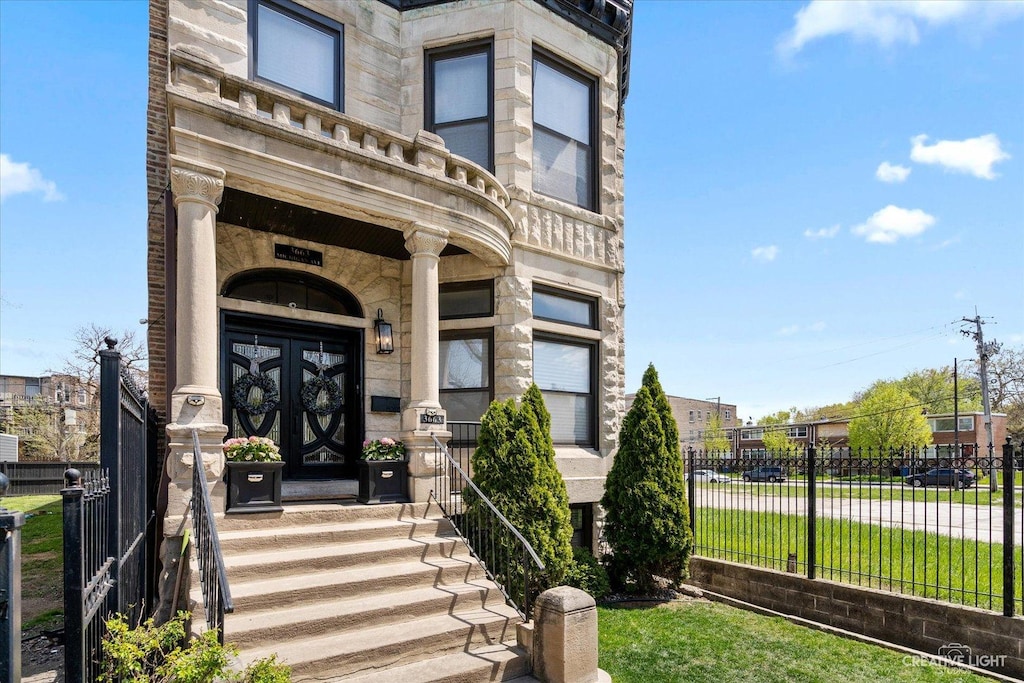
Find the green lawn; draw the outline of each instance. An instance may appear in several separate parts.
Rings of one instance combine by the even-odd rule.
[[[820,517],[817,521],[817,578],[873,587],[991,609],[1002,609],[1002,545],[948,537],[942,535]],[[806,516],[698,507],[695,521],[697,533],[695,554],[786,571],[789,553],[797,554],[797,571],[805,574],[807,525]],[[1021,586],[1022,567],[1016,566],[1016,586]]]
[[[954,669],[928,664],[905,654],[862,643],[794,624],[784,619],[763,616],[717,603],[690,601],[637,609],[609,606],[599,607],[599,665],[618,683],[702,683],[818,681],[852,683],[886,681],[982,682],[989,679]]]
[[[60,495],[35,495],[3,498],[2,505],[8,509],[25,512],[27,519],[22,531],[22,627],[26,630],[36,626],[50,626],[62,620],[63,612],[62,501]]]

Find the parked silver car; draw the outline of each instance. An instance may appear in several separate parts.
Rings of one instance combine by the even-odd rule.
[[[722,483],[728,483],[732,480],[728,475],[705,469],[694,470],[692,474],[695,482]],[[686,478],[688,482],[691,475],[687,474]]]

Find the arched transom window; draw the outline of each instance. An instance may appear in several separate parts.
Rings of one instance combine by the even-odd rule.
[[[223,296],[231,298],[284,306],[295,309],[308,310],[363,318],[362,308],[354,296],[347,290],[325,279],[313,275],[284,270],[269,269],[246,272],[232,277],[223,287]]]

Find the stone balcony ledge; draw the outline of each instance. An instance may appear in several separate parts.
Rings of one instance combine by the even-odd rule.
[[[309,167],[310,183],[330,205],[330,176],[353,187],[337,192],[336,208],[365,193],[367,207],[353,206],[352,217],[375,220],[384,227],[402,230],[411,222],[430,222],[451,231],[451,241],[491,263],[508,264],[511,254],[512,221],[509,194],[491,173],[469,160],[450,153],[439,136],[422,129],[412,138],[311,102],[268,85],[227,74],[220,67],[182,50],[172,50],[168,95],[174,152],[183,156],[202,153],[204,162],[225,166],[229,186],[233,177],[242,189],[273,192],[260,184],[289,179],[297,186],[302,184],[300,168]],[[268,169],[249,171],[250,167],[281,163],[280,175]],[[294,200],[296,193],[283,188],[282,196]],[[239,160],[237,169],[227,168],[236,156]]]

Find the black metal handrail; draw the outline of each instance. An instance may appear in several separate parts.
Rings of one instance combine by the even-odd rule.
[[[193,429],[192,434],[194,457],[193,463],[192,486],[193,492],[190,503],[193,526],[194,543],[208,628],[217,630],[219,641],[224,644],[224,616],[233,612],[233,605],[223,557],[215,524],[211,499],[207,486],[201,448],[197,430]]]
[[[507,601],[528,622],[532,617],[533,603],[545,576],[545,566],[529,542],[507,519],[477,486],[444,444],[432,435],[436,451],[443,455],[436,468],[434,486],[430,494],[460,536],[465,541],[473,556],[481,562],[488,577],[495,582]]]

